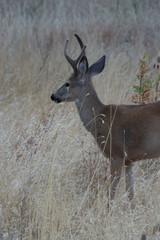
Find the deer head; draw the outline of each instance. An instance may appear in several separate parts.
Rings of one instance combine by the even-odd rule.
[[[64,55],[67,60],[71,66],[73,70],[73,72],[70,77],[63,86],[59,88],[56,92],[52,94],[51,99],[57,103],[59,103],[65,101],[69,102],[74,101],[76,101],[79,97],[83,98],[88,92],[88,87],[91,87],[91,77],[92,77],[102,72],[104,68],[105,64],[105,56],[104,56],[95,63],[89,67],[87,58],[85,54],[85,51],[86,47],[83,43],[80,37],[76,34],[75,33],[75,37],[76,37],[81,48],[81,50],[80,54],[76,60],[74,60],[69,57],[67,52],[68,40],[66,41],[64,49]]]

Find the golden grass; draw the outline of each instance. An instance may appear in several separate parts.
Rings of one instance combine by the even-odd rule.
[[[135,163],[136,185],[136,198],[131,204],[127,198],[124,188],[124,180],[123,176],[115,201],[108,207],[107,193],[109,188],[109,175],[108,162],[99,151],[92,138],[83,127],[79,119],[74,103],[56,105],[50,101],[50,95],[65,81],[71,70],[63,56],[63,47],[66,37],[70,39],[70,53],[75,56],[74,50],[78,47],[73,35],[76,31],[81,35],[87,45],[88,61],[92,63],[105,54],[107,55],[106,67],[103,73],[93,80],[97,91],[102,101],[106,103],[130,103],[130,98],[133,92],[132,87],[137,69],[136,65],[138,58],[145,51],[154,56],[159,49],[159,4],[146,2],[145,6],[141,3],[124,1],[124,5],[108,1],[50,1],[8,1],[2,0],[0,14],[0,108],[0,122],[1,128],[0,149],[0,239],[32,239],[53,240],[114,239],[140,239],[142,232],[147,233],[149,239],[159,239],[158,224],[160,220],[160,203],[159,187],[160,175],[158,161]],[[145,19],[141,20],[145,14]]]

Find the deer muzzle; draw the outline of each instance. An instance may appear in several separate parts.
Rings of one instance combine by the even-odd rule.
[[[51,95],[51,100],[57,103],[60,103],[61,102],[60,98],[59,98],[54,94]]]

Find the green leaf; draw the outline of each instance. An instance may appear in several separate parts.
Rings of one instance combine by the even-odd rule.
[[[144,53],[143,56],[143,58],[146,58],[147,57],[147,53]]]

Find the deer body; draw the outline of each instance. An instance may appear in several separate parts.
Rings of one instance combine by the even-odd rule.
[[[104,69],[105,61],[105,56],[88,68],[88,62],[85,53],[85,47],[78,35],[75,35],[81,47],[81,54],[75,61],[71,59],[66,52],[68,41],[66,43],[64,53],[66,58],[73,68],[74,72],[66,83],[51,96],[52,100],[58,103],[62,101],[75,101],[81,120],[86,129],[93,135],[98,145],[102,152],[111,162],[111,199],[113,199],[119,182],[123,166],[125,166],[126,180],[126,189],[128,192],[130,198],[132,199],[134,195],[134,176],[132,167],[134,162],[142,159],[153,158],[160,156],[160,129],[159,125],[160,121],[160,102],[158,102],[146,105],[106,105],[102,104],[97,95],[91,80],[92,76],[99,74]]]
[[[153,158],[160,156],[160,149],[159,145],[160,139],[160,128],[158,132],[158,127],[160,120],[160,102],[144,105],[103,105],[100,101],[95,93],[88,91],[88,95],[84,98],[75,100],[81,120],[88,131],[93,135],[97,142],[99,146],[106,156],[118,157],[125,158],[125,162],[132,162],[144,159]]]

